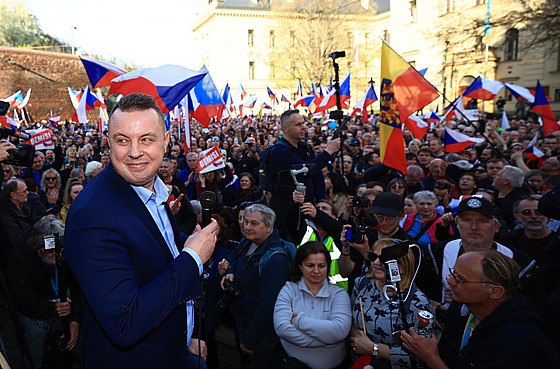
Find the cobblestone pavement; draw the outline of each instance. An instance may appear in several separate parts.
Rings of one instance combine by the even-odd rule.
[[[12,369],[22,369],[21,361],[15,328],[13,322],[6,305],[0,304],[0,336],[4,342],[5,347],[8,354],[8,359]],[[218,343],[218,352],[220,369],[243,369],[241,362],[240,356],[235,347],[233,333],[229,328],[221,327],[216,334],[216,338]]]

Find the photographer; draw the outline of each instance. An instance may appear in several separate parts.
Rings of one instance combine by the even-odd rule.
[[[64,223],[52,217],[46,217],[22,234],[19,242],[14,249],[7,275],[12,298],[20,320],[25,330],[26,339],[31,351],[33,363],[36,368],[42,367],[43,349],[49,332],[55,333],[53,339],[58,342],[63,333],[61,318],[68,317],[71,336],[64,341],[64,347],[68,350],[72,350],[78,338],[81,315],[81,307],[79,303],[79,293],[72,293],[67,302],[60,302],[58,288],[63,285],[70,286],[70,291],[75,292],[75,285],[58,280],[55,249],[47,246],[44,237],[64,233]],[[72,276],[65,263],[66,276]],[[74,279],[68,277],[68,282]]]
[[[235,173],[241,173],[247,172],[256,177],[258,177],[258,165],[260,158],[260,151],[254,137],[250,135],[246,140],[243,146],[243,150],[241,155],[235,163]]]
[[[288,110],[281,115],[280,120],[283,132],[283,138],[274,145],[270,153],[269,162],[270,173],[269,174],[272,196],[270,203],[271,208],[275,211],[277,217],[275,228],[279,229],[284,237],[286,217],[295,186],[291,177],[290,171],[295,164],[315,165],[315,169],[305,175],[300,175],[298,179],[306,186],[305,202],[314,202],[326,198],[324,178],[321,172],[323,168],[331,159],[332,154],[338,151],[340,144],[340,139],[329,141],[324,152],[316,156],[312,148],[303,141],[306,131],[306,125],[303,117],[298,110]]]

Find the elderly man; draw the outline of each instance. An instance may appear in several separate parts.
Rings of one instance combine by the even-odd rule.
[[[447,271],[455,266],[457,258],[465,252],[481,249],[494,249],[514,260],[523,268],[524,272],[520,278],[521,290],[537,307],[541,307],[544,296],[544,288],[542,274],[534,261],[523,251],[505,246],[494,241],[494,237],[498,230],[500,225],[496,217],[495,209],[489,201],[483,198],[472,197],[462,201],[459,205],[455,221],[461,237],[451,241],[434,245],[433,252],[438,268],[440,281],[442,288],[442,295],[435,298],[431,296],[434,300],[438,300],[446,304],[450,303],[452,299],[450,287],[448,283]]]
[[[277,296],[287,279],[291,265],[290,256],[283,252],[266,252],[273,248],[280,248],[282,241],[277,230],[273,229],[275,215],[273,210],[261,204],[254,204],[244,209],[244,238],[228,258],[220,263],[220,269],[227,271],[221,283],[224,290],[226,281],[234,282],[244,294],[231,302],[230,310],[235,319],[239,331],[240,349],[249,356],[252,369],[269,368],[275,347],[279,341],[273,327],[273,316],[274,306]]]
[[[424,187],[424,189],[428,190],[433,191],[435,182],[439,180],[446,180],[450,181],[448,174],[447,176],[447,171],[448,163],[441,159],[437,158],[430,161],[429,166],[429,175],[425,176],[421,181]]]
[[[477,250],[463,254],[458,258],[454,267],[447,270],[452,296],[455,301],[449,309],[450,318],[438,345],[436,337],[426,338],[417,335],[412,328],[402,334],[403,346],[419,358],[431,369],[454,368],[559,368],[560,363],[552,345],[539,329],[540,319],[527,299],[523,296],[517,293],[519,282],[518,277],[520,268],[513,260],[494,250]]]
[[[196,368],[196,356],[206,357],[206,345],[192,338],[194,320],[193,299],[201,294],[200,278],[204,264],[211,256],[214,248],[217,226],[215,221],[188,239],[180,233],[167,203],[168,188],[156,174],[164,156],[169,139],[163,114],[152,97],[141,94],[131,94],[122,98],[114,107],[108,126],[111,163],[83,190],[70,207],[65,230],[65,257],[75,276],[85,298],[83,359],[82,368],[135,368]]]
[[[32,177],[38,182],[36,183],[41,183],[41,179],[44,171],[45,170],[44,166],[45,158],[44,154],[38,151],[35,153],[34,160],[32,166],[25,169],[21,178]]]
[[[197,176],[198,155],[193,152],[189,152],[186,157],[187,166],[180,172],[179,177],[184,183],[184,185],[186,188],[186,193],[187,197],[191,200],[197,199],[196,186],[196,182],[195,180]]]
[[[408,190],[408,194],[413,194],[417,192],[425,190],[425,185],[421,180],[424,174],[422,168],[417,165],[409,165],[407,168],[407,174],[403,177],[407,185]],[[441,159],[436,159],[439,160]]]
[[[526,190],[522,188],[524,181],[524,174],[522,170],[516,167],[506,165],[493,179],[492,185],[498,192],[495,205],[498,210],[500,210],[509,229],[514,229],[514,222],[513,205],[522,197],[528,194]]]

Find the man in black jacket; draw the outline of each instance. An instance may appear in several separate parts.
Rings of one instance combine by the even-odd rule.
[[[432,369],[455,368],[559,368],[560,364],[552,345],[538,328],[540,321],[531,304],[524,296],[517,293],[519,282],[519,266],[511,259],[497,251],[490,249],[467,252],[458,258],[454,269],[450,269],[449,281],[454,301],[449,310],[453,317],[446,326],[439,343],[435,337],[425,338],[415,333],[414,328],[402,333],[403,346],[423,361]]]

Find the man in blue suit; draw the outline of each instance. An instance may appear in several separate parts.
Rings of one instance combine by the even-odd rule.
[[[84,298],[84,335],[83,368],[107,369],[112,368],[150,369],[159,368],[189,368],[188,361],[194,355],[205,357],[205,344],[191,338],[193,323],[192,299],[201,294],[200,279],[203,263],[207,261],[213,252],[216,236],[216,221],[185,240],[180,233],[167,203],[168,189],[156,174],[164,156],[170,135],[165,130],[165,121],[153,98],[142,94],[132,94],[122,98],[114,107],[108,129],[111,163],[87,187],[73,203],[67,218],[65,237],[65,256],[82,290]]]

